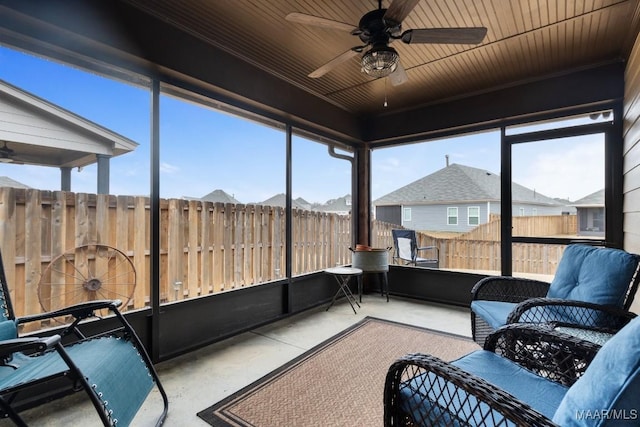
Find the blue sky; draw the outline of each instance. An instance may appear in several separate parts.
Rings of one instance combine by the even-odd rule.
[[[161,197],[203,196],[216,189],[222,189],[244,203],[262,201],[285,190],[284,164],[284,132],[237,117],[163,95],[161,102]],[[0,78],[10,83],[125,136],[140,144],[134,152],[112,159],[110,189],[111,194],[145,195],[149,193],[149,89],[124,84],[53,62],[0,47]],[[445,156],[449,155],[449,162],[500,172],[499,134],[495,131],[455,138],[376,150],[372,154],[372,195],[375,199],[433,172],[445,166]],[[602,188],[602,142],[583,139],[579,141],[565,141],[561,144],[528,144],[514,148],[514,180],[547,196],[577,199]],[[348,162],[329,157],[326,146],[295,137],[293,149],[293,195],[311,202],[321,202],[350,193],[350,167]],[[55,168],[0,164],[0,176],[7,176],[35,188],[59,190],[60,174]],[[72,191],[94,193],[96,186],[96,166],[91,166],[72,173]]]

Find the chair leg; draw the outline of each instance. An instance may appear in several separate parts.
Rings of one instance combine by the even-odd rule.
[[[381,297],[384,291],[386,295],[387,302],[389,302],[389,288],[387,272],[383,272],[382,274],[381,293]]]
[[[4,411],[17,427],[29,427],[26,423],[12,407],[0,396],[0,407]]]

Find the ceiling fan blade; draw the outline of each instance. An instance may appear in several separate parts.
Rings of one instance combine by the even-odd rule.
[[[420,0],[393,0],[385,13],[383,19],[388,22],[394,22],[392,23],[400,24],[415,7]]]
[[[393,86],[398,86],[408,81],[408,77],[405,70],[400,61],[398,61],[397,68],[389,76],[390,81]]]
[[[467,28],[441,28],[419,29],[406,30],[401,37],[402,41],[409,44],[420,43],[460,44],[478,44],[482,42],[485,37],[488,29],[484,27],[471,27]]]
[[[341,30],[347,32],[351,32],[358,29],[353,25],[320,17],[294,12],[286,15],[285,19],[291,22],[299,23],[321,27],[325,28]]]
[[[335,67],[340,64],[360,54],[357,51],[350,49],[325,64],[308,75],[308,77],[314,78],[318,78],[330,71]]]

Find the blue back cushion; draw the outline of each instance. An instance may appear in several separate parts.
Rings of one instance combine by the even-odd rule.
[[[516,303],[505,302],[501,301],[479,300],[474,300],[471,304],[471,309],[475,314],[483,319],[494,329],[496,329],[506,324],[507,317],[513,310],[516,306]]]
[[[573,244],[566,248],[549,289],[547,296],[553,298],[576,300],[606,305],[623,306],[627,290],[630,285],[637,266],[637,257],[623,250],[608,248],[600,248],[584,245]]]
[[[640,422],[640,317],[637,317],[605,343],[581,378],[567,392],[560,404],[553,417],[553,421],[563,427],[588,425],[593,426],[636,425]]]

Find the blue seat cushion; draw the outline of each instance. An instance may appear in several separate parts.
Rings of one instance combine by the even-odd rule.
[[[452,362],[452,364],[470,373],[480,377],[486,381],[511,394],[532,407],[539,412],[551,418],[567,391],[567,387],[539,376],[511,361],[492,352],[479,350]]]
[[[554,422],[562,426],[576,426],[588,424],[592,426],[637,425],[640,421],[640,407],[639,403],[640,389],[640,317],[636,317],[604,344],[583,375],[567,392],[553,417]]]
[[[637,258],[633,255],[622,250],[609,248],[599,248],[585,245],[576,244],[567,246],[561,259],[550,287],[547,296],[553,298],[584,301],[592,303],[622,307],[624,303],[626,292],[630,285],[637,266]]]
[[[6,340],[13,339],[17,338],[17,327],[15,321],[11,320],[0,321],[0,340]]]
[[[496,329],[506,324],[507,317],[517,305],[514,303],[500,301],[480,300],[476,300],[471,302],[471,309],[475,314],[483,319],[494,329]]]
[[[456,391],[452,384],[442,380],[437,381],[434,373],[427,373],[408,381],[400,390],[400,398],[403,410],[409,412],[417,420],[427,420],[429,425],[474,425],[474,420],[483,426],[491,418],[499,425],[503,417],[495,411],[489,418],[485,415],[492,412],[490,407],[461,390]],[[555,412],[567,391],[566,387],[541,377],[502,357],[488,351],[479,350],[456,360],[452,364],[508,392],[550,418]],[[456,397],[448,401],[442,400],[442,395]],[[425,374],[430,377],[425,379]],[[424,384],[430,384],[429,388]]]

